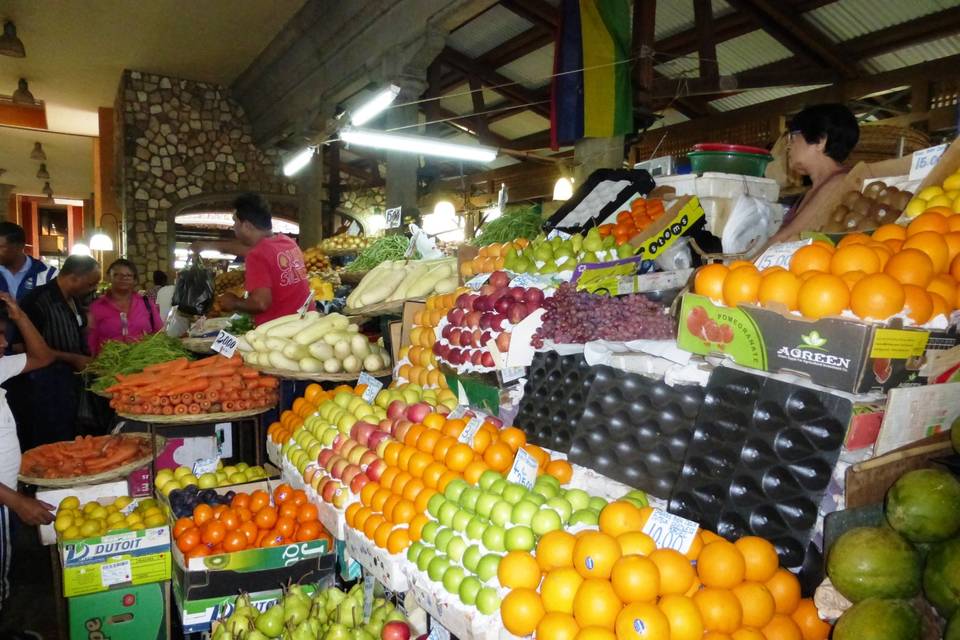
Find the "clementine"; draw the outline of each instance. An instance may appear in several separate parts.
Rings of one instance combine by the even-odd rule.
[[[791,310],[795,310],[797,306],[797,298],[801,283],[800,279],[794,273],[784,270],[777,270],[763,276],[758,291],[758,302],[764,306],[770,306],[774,304],[780,304]]]
[[[884,268],[884,273],[893,277],[902,284],[913,284],[925,288],[935,275],[934,264],[930,257],[925,252],[912,248],[905,248],[893,255]]]
[[[698,269],[694,278],[694,293],[706,296],[716,301],[723,301],[722,289],[724,280],[729,272],[728,267],[720,263],[714,263],[702,267]]]
[[[697,571],[699,579],[705,586],[730,589],[743,581],[746,567],[743,555],[735,545],[725,540],[710,542],[702,550],[697,561]]]
[[[866,320],[885,320],[901,311],[905,301],[905,296],[902,285],[891,276],[881,273],[876,273],[865,277],[855,284],[850,295],[850,308],[860,318]]]
[[[798,309],[803,316],[814,319],[818,319],[826,316],[837,315],[849,305],[850,292],[843,280],[837,276],[829,274],[818,274],[806,280],[801,286],[798,296]]]
[[[729,634],[740,627],[743,613],[741,604],[732,591],[726,589],[712,588],[706,587],[693,595],[693,600],[700,612],[704,627],[708,631],[716,631]]]
[[[538,594],[531,589],[514,589],[501,601],[500,612],[505,628],[515,635],[524,636],[533,633],[546,613]]]
[[[753,265],[738,267],[730,271],[724,281],[723,288],[723,300],[726,305],[732,307],[742,303],[749,304],[757,302],[761,277],[758,271]]]

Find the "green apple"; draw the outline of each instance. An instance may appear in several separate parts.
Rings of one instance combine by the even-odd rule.
[[[547,500],[545,506],[557,512],[560,516],[563,523],[568,521],[573,511],[571,504],[566,499],[559,496],[557,496]]]
[[[492,551],[497,551],[501,552],[506,550],[504,539],[505,539],[505,531],[502,526],[492,525],[487,528],[482,537],[482,541],[485,547]]]
[[[534,549],[536,542],[533,531],[530,527],[522,526],[511,527],[506,533],[504,543],[506,551],[529,551]]]
[[[494,524],[502,526],[506,525],[509,522],[513,507],[507,501],[500,499],[494,506],[490,514],[490,519]]]
[[[439,583],[442,579],[444,574],[450,567],[450,561],[444,556],[439,554],[431,560],[427,568],[427,572],[431,580]]]
[[[173,470],[169,469],[162,469],[157,472],[154,483],[156,487],[161,487],[167,482],[175,478]]]
[[[463,555],[467,547],[466,541],[460,537],[455,537],[449,541],[446,546],[445,552],[452,562],[457,563],[461,563]]]
[[[588,508],[599,514],[602,509],[607,505],[607,501],[603,498],[594,496],[589,499]]]
[[[178,478],[178,480],[183,488],[192,484],[194,485],[198,485],[198,479],[193,473],[189,473]]]
[[[417,559],[417,566],[420,571],[426,572],[430,563],[437,555],[437,550],[427,547],[422,550]]]
[[[457,566],[450,566],[445,572],[442,578],[443,586],[449,593],[457,595],[459,594],[459,589],[465,577],[465,573],[463,569]]]
[[[340,433],[334,429],[329,429],[323,433],[320,439],[322,444],[326,447],[330,447],[336,439],[337,435]]]
[[[550,508],[546,508],[538,511],[533,517],[531,523],[531,527],[535,535],[542,536],[551,531],[556,530],[561,528],[563,524],[560,514]]]
[[[540,495],[549,500],[559,494],[559,490],[550,483],[538,479],[533,488],[533,492]]]
[[[497,571],[501,558],[499,555],[491,553],[483,556],[478,563],[476,571],[477,576],[482,582],[486,582],[497,575]]]
[[[561,484],[558,479],[553,476],[547,474],[543,474],[537,478],[537,482],[549,484],[559,491],[561,490]]]
[[[407,554],[407,558],[411,563],[416,564],[418,558],[420,554],[426,547],[418,541],[412,543],[409,548]]]
[[[594,525],[598,524],[598,518],[597,513],[589,509],[581,509],[573,512],[568,522],[569,525],[580,524]]]
[[[538,512],[538,505],[528,500],[524,499],[515,504],[511,512],[510,521],[515,524],[530,526],[533,516]]]
[[[483,472],[479,479],[479,485],[482,490],[487,491],[493,483],[498,480],[502,480],[503,478],[500,474],[492,470],[488,470]]]
[[[435,539],[434,544],[438,551],[445,552],[447,545],[456,535],[454,531],[448,528],[441,528],[437,533]]]
[[[546,498],[538,493],[530,491],[525,495],[524,499],[534,503],[538,506],[542,506],[546,502]]]
[[[424,525],[421,534],[421,538],[427,542],[433,544],[438,533],[441,528],[440,524],[434,521],[430,521]]]
[[[462,563],[470,572],[476,572],[479,562],[483,555],[480,546],[475,544],[468,547],[464,552],[462,558]]]
[[[475,487],[469,487],[460,495],[459,502],[460,506],[472,513],[476,513],[476,505],[482,493],[480,489]]]
[[[231,484],[240,484],[248,482],[248,478],[246,473],[241,472],[236,472],[229,475],[228,479]]]
[[[445,498],[456,503],[461,495],[469,486],[463,479],[457,479],[450,482],[447,486],[444,492]]]
[[[474,576],[466,576],[460,584],[458,592],[461,602],[469,606],[475,605],[478,594],[482,587],[480,580]]]
[[[495,589],[491,587],[482,587],[476,597],[476,606],[480,613],[486,615],[491,615],[499,609],[500,605],[500,598]]]
[[[508,483],[502,493],[502,498],[511,504],[515,505],[526,496],[528,492],[526,488],[521,485],[512,483]]]
[[[481,516],[488,518],[494,506],[500,499],[499,495],[488,492],[483,492],[478,498],[475,508],[475,512]]]
[[[446,500],[442,494],[436,492],[429,500],[427,506],[427,510],[429,514],[436,518],[439,517],[440,508],[446,503]]]
[[[246,471],[251,468],[249,464],[245,462],[240,462],[234,465],[237,471],[242,471],[240,472]],[[258,467],[253,467],[256,468],[260,468]]]
[[[508,485],[507,481],[502,478],[498,478],[488,487],[484,490],[498,495],[502,495],[503,491]]]
[[[447,500],[440,509],[438,516],[438,520],[446,527],[452,527],[454,517],[459,511],[457,504],[458,503]]]
[[[199,488],[202,489],[214,488],[218,486],[218,481],[216,473],[203,473],[199,478],[197,483]]]
[[[466,534],[469,539],[479,541],[488,525],[487,521],[479,516],[474,516],[467,525]]]
[[[571,489],[566,491],[564,497],[570,504],[574,512],[587,508],[589,503],[590,497],[586,492],[580,489]]]
[[[468,524],[473,517],[471,513],[464,509],[460,509],[454,516],[452,526],[455,530],[462,533],[466,531]]]

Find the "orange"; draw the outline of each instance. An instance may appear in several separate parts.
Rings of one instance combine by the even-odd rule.
[[[393,493],[398,495],[402,495],[403,490],[408,483],[413,480],[413,476],[408,472],[402,471],[395,476],[390,488]]]
[[[499,432],[499,436],[501,441],[509,446],[511,450],[515,453],[518,449],[526,444],[526,436],[524,432],[518,428],[512,426],[504,429]]]
[[[766,639],[771,640],[803,640],[802,634],[799,627],[788,615],[778,614],[772,618],[770,622],[761,629],[761,631]]]
[[[704,632],[702,619],[698,608],[691,598],[679,595],[669,595],[661,597],[657,605],[667,618],[670,625],[670,640],[700,640]]]
[[[931,210],[928,210],[915,218],[910,222],[906,229],[906,235],[908,238],[919,233],[926,232],[934,232],[939,234],[943,234],[950,231],[950,227],[947,218],[939,213]]]
[[[392,494],[384,503],[382,513],[387,520],[391,520],[394,509],[403,499],[399,494]]]
[[[474,453],[472,449],[467,445],[463,443],[458,443],[449,450],[444,458],[444,462],[448,468],[454,471],[463,471],[473,461]]]
[[[733,640],[732,636],[728,634],[716,631],[710,631],[703,635],[702,640]]]
[[[574,548],[577,540],[575,536],[563,530],[554,530],[541,537],[536,548],[536,558],[543,571],[551,571],[558,568],[572,567]]]
[[[957,255],[960,255],[960,231],[952,231],[942,236],[948,247],[949,253],[949,259],[951,263]]]
[[[441,477],[438,482],[437,491],[445,491],[448,484],[454,480],[459,479],[460,475],[452,471],[444,473]]]
[[[426,486],[434,489],[437,487],[439,480],[447,470],[443,464],[438,462],[434,462],[425,469],[422,478],[423,481]]]
[[[411,541],[417,541],[421,540],[423,527],[430,521],[424,514],[419,513],[410,521],[408,533]]]
[[[939,274],[933,278],[926,288],[928,292],[938,294],[951,304],[956,296],[957,282],[953,277],[947,274]]]
[[[702,267],[697,270],[694,280],[694,293],[706,296],[714,300],[719,301],[723,300],[722,290],[724,281],[729,271],[728,267],[719,263],[714,263]]]
[[[871,236],[871,239],[878,242],[883,242],[890,239],[903,240],[906,238],[906,228],[897,224],[889,223],[880,226],[875,230]]]
[[[747,304],[752,304],[757,302],[759,289],[761,281],[761,277],[758,271],[752,264],[748,266],[741,266],[731,270],[724,281],[723,288],[723,300],[726,305],[732,307],[742,303]]]
[[[608,579],[587,579],[582,583],[575,596],[573,607],[573,614],[580,627],[602,627],[612,631],[615,627],[616,618],[622,608],[622,604]]]
[[[373,496],[381,487],[379,483],[375,482],[369,482],[361,489],[360,498],[362,505],[369,506]]]
[[[733,640],[766,640],[763,634],[759,631],[753,628],[746,627],[742,627],[729,636]]]
[[[904,243],[901,250],[916,249],[926,254],[932,261],[935,273],[942,273],[948,270],[950,265],[949,258],[949,248],[941,233],[930,231],[924,231],[909,237]]]
[[[476,485],[478,482],[481,475],[490,468],[481,460],[476,460],[471,462],[464,471],[464,478],[466,482],[472,485]]]
[[[354,523],[353,528],[359,531],[363,531],[363,528],[366,521],[375,512],[369,507],[363,507],[357,511],[354,517]]]
[[[608,504],[601,510],[599,518],[599,530],[613,537],[632,531],[640,531],[643,525],[642,516],[639,509],[630,503],[623,501],[616,501]]]
[[[348,525],[354,528],[354,523],[356,515],[359,510],[365,506],[358,502],[354,502],[349,505],[346,509],[345,514],[345,519]]]
[[[558,480],[562,484],[566,484],[571,481],[573,473],[572,465],[565,460],[551,460],[546,466],[544,472]]]
[[[904,240],[894,239],[889,239],[882,242],[894,253],[898,252],[901,248]]]
[[[672,549],[664,548],[654,550],[647,557],[656,564],[660,575],[660,595],[682,595],[686,593],[697,579],[696,572],[688,559],[677,551]]]
[[[617,541],[621,549],[622,555],[641,555],[646,556],[656,549],[656,543],[650,536],[640,531],[630,531],[617,536]]]
[[[433,453],[434,459],[438,461],[443,461],[446,455],[452,447],[456,445],[459,441],[454,437],[444,435],[436,444]]]
[[[882,271],[886,263],[893,254],[893,251],[886,245],[882,243],[872,243],[867,246],[876,254],[880,261],[880,271]]]
[[[471,446],[476,453],[482,454],[491,443],[493,438],[489,431],[480,428],[475,434]],[[545,454],[548,461],[550,456]]]
[[[440,431],[433,428],[429,428],[422,433],[416,442],[416,447],[421,451],[427,453],[432,453],[437,442],[443,435]],[[434,416],[438,414],[430,414]]]
[[[659,571],[656,565],[647,557],[634,555],[621,557],[613,566],[610,577],[611,583],[619,599],[624,603],[643,602],[655,602],[659,591]]]
[[[948,316],[953,307],[952,303],[948,303],[943,297],[936,293],[928,292],[931,298],[933,305],[932,317],[935,318],[940,315]]]
[[[724,540],[708,543],[702,550],[697,560],[697,571],[699,579],[706,587],[731,588],[743,581],[745,573],[745,562],[742,554],[734,544]]]
[[[530,553],[523,551],[511,551],[501,558],[498,567],[497,575],[501,585],[509,589],[522,588],[536,590],[540,583],[541,577],[541,569],[535,558]]]
[[[410,459],[408,465],[409,472],[416,478],[422,478],[423,475],[427,467],[434,462],[433,458],[430,454],[420,451],[416,451]]]
[[[925,288],[934,275],[934,263],[926,253],[916,249],[907,248],[895,253],[884,268],[884,272],[898,280],[902,284],[913,284]]]
[[[772,595],[763,584],[756,582],[744,582],[731,589],[742,605],[742,625],[747,627],[760,628],[767,624],[775,613],[775,603]]]
[[[791,615],[791,618],[800,630],[803,640],[827,640],[831,631],[831,626],[826,622],[820,619],[816,605],[811,599],[807,598],[801,600],[796,609]]]
[[[612,630],[595,626],[591,627],[581,628],[576,637],[575,640],[616,640],[616,637]]]
[[[614,564],[622,556],[619,545],[615,539],[606,533],[588,530],[578,534],[573,553],[573,566],[584,578],[609,578]]]
[[[832,256],[830,264],[830,272],[837,276],[850,271],[861,271],[870,274],[880,271],[880,258],[871,248],[863,244],[854,244],[839,248]]]
[[[572,614],[575,599],[577,592],[584,580],[576,570],[571,567],[565,567],[552,570],[544,577],[540,588],[540,592],[544,607],[547,612],[558,612]]]
[[[796,609],[799,603],[801,591],[799,581],[795,575],[786,569],[780,567],[771,579],[766,582],[765,585],[773,596],[776,603],[776,613],[789,615]]]
[[[416,513],[416,509],[414,504],[412,501],[405,499],[400,499],[395,505],[390,515],[390,520],[395,523],[404,524],[411,522]]]
[[[411,542],[408,529],[406,528],[398,528],[391,531],[388,536],[386,543],[386,548],[389,553],[394,554],[399,553],[407,548]]]
[[[951,232],[960,231],[960,215],[956,214],[956,213],[947,217],[948,226]]]
[[[637,639],[662,640],[670,640],[670,627],[668,619],[654,603],[636,602],[627,605],[617,616],[615,624],[616,633],[618,640],[633,640]]]
[[[861,271],[853,271],[842,274],[840,277],[847,284],[848,288],[852,290],[853,286],[861,279],[867,275]]]
[[[415,502],[421,491],[422,491],[426,488],[424,484],[421,480],[415,478],[409,481],[408,481],[402,492],[402,496],[408,501]]]
[[[427,509],[427,505],[429,501],[437,492],[435,489],[425,487],[417,494],[414,504],[418,513],[425,513]]]
[[[363,533],[368,539],[373,540],[376,530],[387,521],[379,514],[373,514],[365,520]]]
[[[513,461],[513,453],[508,445],[502,442],[497,442],[488,447],[483,456],[483,461],[492,469],[496,471],[503,471],[509,468]]]
[[[466,426],[466,422],[461,419],[447,419],[441,431],[447,436],[454,438],[458,438],[460,434]]]
[[[836,245],[837,249],[858,244],[864,244],[870,241],[870,237],[863,233],[859,232],[853,232],[845,235]]]
[[[579,627],[572,615],[564,613],[554,613],[548,612],[541,620],[537,626],[536,631],[536,637],[542,640],[574,640],[577,636]]]
[[[850,294],[850,309],[860,318],[866,320],[885,320],[901,311],[905,301],[905,296],[902,285],[891,276],[881,273],[876,273],[863,278],[855,284]]]
[[[393,467],[397,466],[398,458],[403,446],[398,442],[390,442],[385,448],[383,458],[387,465]]]
[[[693,561],[697,560],[704,544],[700,536],[694,536],[687,551],[683,554],[690,560]]]
[[[538,446],[529,443],[523,446],[523,449],[533,457],[537,462],[538,467],[542,469],[550,462],[550,456],[545,450]]]
[[[791,310],[795,310],[797,305],[797,295],[802,281],[793,273],[785,270],[776,270],[768,273],[762,277],[758,293],[758,302],[764,306],[770,306],[774,304],[780,304]]]
[[[534,632],[541,620],[546,615],[539,595],[531,589],[514,589],[501,601],[500,612],[504,625],[508,631],[519,636],[525,636]]]
[[[438,431],[442,428],[446,421],[446,418],[442,415],[438,413],[430,413],[424,417],[422,424],[432,430]]]
[[[814,319],[818,319],[827,316],[840,314],[848,306],[850,294],[848,287],[838,276],[827,274],[818,274],[806,280],[801,286],[798,296],[798,308],[803,316]]]
[[[709,631],[718,631],[724,633],[731,633],[740,627],[743,613],[741,604],[732,591],[725,589],[711,588],[707,587],[693,595],[693,600],[700,612],[705,629]]]
[[[960,256],[956,256],[953,260],[950,267],[950,275],[956,279],[960,281]]]
[[[765,582],[771,578],[779,567],[779,559],[774,545],[765,539],[757,536],[745,536],[737,540],[734,544],[744,557],[745,566],[744,580],[759,582]]]
[[[932,317],[933,307],[933,301],[928,292],[919,286],[907,284],[903,286],[905,297],[905,302],[903,310],[914,323],[920,325],[924,324]]]
[[[799,248],[793,255],[790,262],[789,270],[798,275],[808,271],[814,271],[829,272],[832,255],[832,251],[819,244],[812,244]]]
[[[381,487],[389,489],[397,475],[402,471],[397,467],[392,467],[388,466],[383,472],[380,478],[379,483]]]
[[[428,429],[421,424],[412,424],[404,435],[403,440],[405,444],[412,447],[423,433]],[[401,455],[401,461],[402,459],[402,453]]]

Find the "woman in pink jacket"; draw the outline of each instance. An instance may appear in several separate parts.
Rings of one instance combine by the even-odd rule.
[[[88,329],[88,338],[91,355],[96,356],[106,341],[113,340],[128,342],[133,342],[145,335],[159,331],[162,327],[157,305],[146,296],[137,293],[137,269],[133,263],[125,259],[118,259],[111,264],[107,271],[107,277],[110,283],[110,289],[89,306],[90,322]]]

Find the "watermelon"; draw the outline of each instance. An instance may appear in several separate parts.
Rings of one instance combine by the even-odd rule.
[[[920,591],[922,562],[918,551],[905,539],[894,530],[878,527],[858,527],[848,531],[839,537],[829,550],[827,561],[827,572],[833,584],[840,593],[853,602],[858,602],[867,598],[911,598]]]
[[[922,628],[921,618],[918,612],[906,601],[874,598],[869,598],[855,604],[841,615],[834,628],[832,636],[833,640],[920,640]]]
[[[900,477],[888,491],[885,500],[885,516],[891,527],[913,542],[937,542],[949,539],[960,531],[960,482],[948,471],[936,469],[920,469],[906,473]]]
[[[925,595],[943,617],[949,618],[960,611],[960,536],[943,543],[936,545],[929,555],[923,577],[923,586]]]

